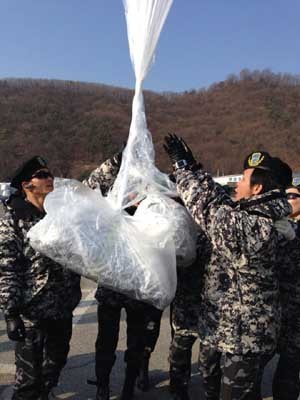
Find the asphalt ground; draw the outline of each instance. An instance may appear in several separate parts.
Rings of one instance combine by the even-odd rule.
[[[59,385],[55,391],[53,398],[60,399],[91,400],[95,398],[96,387],[86,383],[87,379],[94,379],[94,345],[97,333],[97,323],[96,302],[94,298],[95,286],[91,281],[82,280],[83,299],[75,311],[74,316],[73,334],[68,362],[63,371]],[[156,400],[170,400],[168,389],[168,352],[170,340],[169,314],[167,309],[163,315],[159,340],[150,362],[150,377],[151,389],[146,393],[136,390],[135,399]],[[14,378],[14,344],[7,339],[3,315],[0,314],[0,400],[11,400],[12,386]],[[117,399],[121,391],[124,378],[124,366],[123,357],[126,346],[126,325],[124,312],[122,318],[117,353],[117,359],[111,375],[111,400]],[[201,379],[197,370],[197,364],[198,342],[193,346],[192,373],[190,388],[191,400],[203,400],[203,393],[201,383]],[[276,357],[268,365],[265,372],[263,382],[263,394],[265,400],[272,400],[271,385],[273,371],[276,364]]]

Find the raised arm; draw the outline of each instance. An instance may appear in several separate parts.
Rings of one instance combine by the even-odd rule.
[[[87,179],[82,182],[86,185],[93,189],[100,188],[101,192],[105,196],[113,185],[116,178],[118,174],[120,168],[122,157],[122,151],[117,153],[111,158],[102,163],[100,166],[93,170]]]

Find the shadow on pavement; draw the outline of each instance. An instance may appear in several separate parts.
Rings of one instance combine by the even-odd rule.
[[[86,313],[80,317],[79,322],[78,320],[77,325],[92,324],[94,324],[97,319],[97,315],[96,311],[94,312]]]
[[[0,347],[0,352],[4,352],[13,351],[15,347],[15,346],[14,342],[10,341],[4,341],[6,342],[1,342]]]

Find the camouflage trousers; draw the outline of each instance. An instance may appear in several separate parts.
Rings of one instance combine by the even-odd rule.
[[[104,304],[102,303],[98,305],[98,333],[95,346],[96,350],[95,361],[95,371],[98,383],[107,383],[116,358],[115,354],[118,342],[121,313],[123,306],[126,311],[127,333],[127,349],[124,355],[124,360],[127,364],[127,367],[137,375],[139,371],[143,358],[145,349],[148,345],[152,349],[154,347],[158,337],[159,331],[161,312],[157,309],[156,319],[159,315],[159,324],[153,325],[153,315],[149,315],[149,306],[140,302],[132,301],[127,301],[119,304]],[[158,329],[151,329],[158,326]]]
[[[294,356],[283,353],[281,353],[280,356],[275,373],[273,381],[273,400],[297,400],[300,393],[300,383],[299,379],[300,365],[299,355],[295,354]]]
[[[245,354],[236,354],[222,353],[210,347],[206,346],[200,345],[199,356],[199,370],[202,375],[205,395],[206,400],[261,400],[261,381],[264,368],[268,361],[272,358],[273,354],[267,355],[263,355],[251,353]]]
[[[187,304],[183,302],[183,298],[177,295],[170,307],[170,315],[171,337],[172,338],[169,351],[169,365],[170,387],[171,391],[176,391],[182,387],[188,385],[190,378],[191,372],[192,347],[197,339],[198,335],[194,326],[197,320],[196,315],[192,312],[193,308],[191,304]]]
[[[169,371],[170,377],[170,387],[175,389],[184,386],[188,385],[190,379],[191,373],[191,369],[192,347],[198,337],[191,335],[181,335],[180,332],[175,332],[171,342],[169,353],[169,361],[170,367]]]
[[[24,342],[16,342],[15,352],[16,372],[13,400],[36,400],[42,398],[39,396],[50,392],[52,388],[56,386],[62,369],[66,363],[69,350],[69,344],[72,334],[72,316],[71,318],[60,320],[41,320],[33,322],[28,320],[24,320],[26,332],[26,337]]]

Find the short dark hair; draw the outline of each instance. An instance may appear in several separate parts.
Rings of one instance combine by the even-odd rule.
[[[262,194],[275,189],[279,189],[284,190],[284,188],[277,180],[273,172],[269,170],[260,169],[258,168],[254,168],[252,174],[250,178],[250,186],[252,186],[256,184],[260,184],[262,185],[262,189],[261,194]]]

